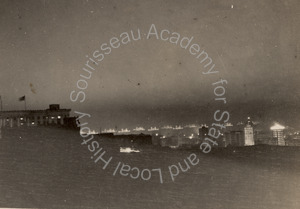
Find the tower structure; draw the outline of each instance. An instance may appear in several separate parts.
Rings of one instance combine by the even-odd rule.
[[[285,128],[285,127],[277,123],[276,123],[270,128],[272,132],[272,136],[276,141],[277,145],[281,146],[285,146],[285,141],[283,133],[283,131]]]
[[[245,140],[244,145],[247,146],[251,146],[255,145],[254,138],[253,124],[250,118],[251,117],[248,117],[246,125],[244,128],[244,138]]]

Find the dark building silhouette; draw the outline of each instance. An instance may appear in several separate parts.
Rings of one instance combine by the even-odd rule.
[[[209,129],[208,126],[204,125],[200,128],[199,129],[199,138],[201,139],[205,139],[203,138],[207,137]]]
[[[225,146],[251,146],[255,144],[254,140],[254,136],[253,123],[250,119],[250,117],[248,117],[246,123],[242,122],[240,122],[236,125],[235,126],[231,125],[226,127],[226,130],[224,134],[225,142]]]
[[[60,109],[60,108],[59,104],[50,104],[48,109],[44,110],[29,110],[7,111],[0,111],[0,127],[11,127],[30,126],[49,125],[64,126],[68,126],[72,127],[76,125],[76,118],[74,117],[70,117],[70,113],[71,109]]]

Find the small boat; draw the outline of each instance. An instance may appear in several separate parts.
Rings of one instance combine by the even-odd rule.
[[[120,152],[123,153],[137,153],[141,151],[134,148],[128,147],[120,147]]]

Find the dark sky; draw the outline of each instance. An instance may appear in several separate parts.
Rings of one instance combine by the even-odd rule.
[[[2,1],[0,9],[0,53],[1,57],[0,64],[1,73],[0,84],[4,110],[23,109],[25,104],[17,101],[19,97],[26,95],[28,109],[46,109],[50,103],[59,103],[63,107],[91,114],[90,126],[94,128],[123,127],[160,125],[165,124],[208,123],[212,120],[214,111],[219,108],[230,112],[232,121],[244,120],[249,115],[257,121],[279,121],[286,125],[300,128],[299,113],[300,96],[299,83],[300,74],[299,63],[299,4],[297,0],[277,1],[215,1],[146,1],[93,1],[89,0],[79,1],[32,1]],[[88,88],[84,91],[87,99],[82,103],[70,102],[70,92],[77,89],[76,84],[87,60],[86,55],[91,57],[93,52],[113,37],[119,37],[121,33],[132,31],[136,33],[140,28],[142,40],[134,41],[113,50],[97,67],[88,83]],[[154,38],[145,39],[152,23],[160,31],[165,29],[190,38],[209,54],[220,73],[212,75],[202,75],[203,65],[187,51],[177,45]],[[222,78],[227,80],[226,91],[227,105],[218,105],[214,99],[212,84]]]

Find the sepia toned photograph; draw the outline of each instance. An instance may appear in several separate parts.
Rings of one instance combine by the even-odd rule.
[[[0,200],[0,209],[42,209],[46,208],[81,209],[300,209],[300,70],[299,66],[300,28],[300,2],[296,0],[63,0],[0,0]]]

